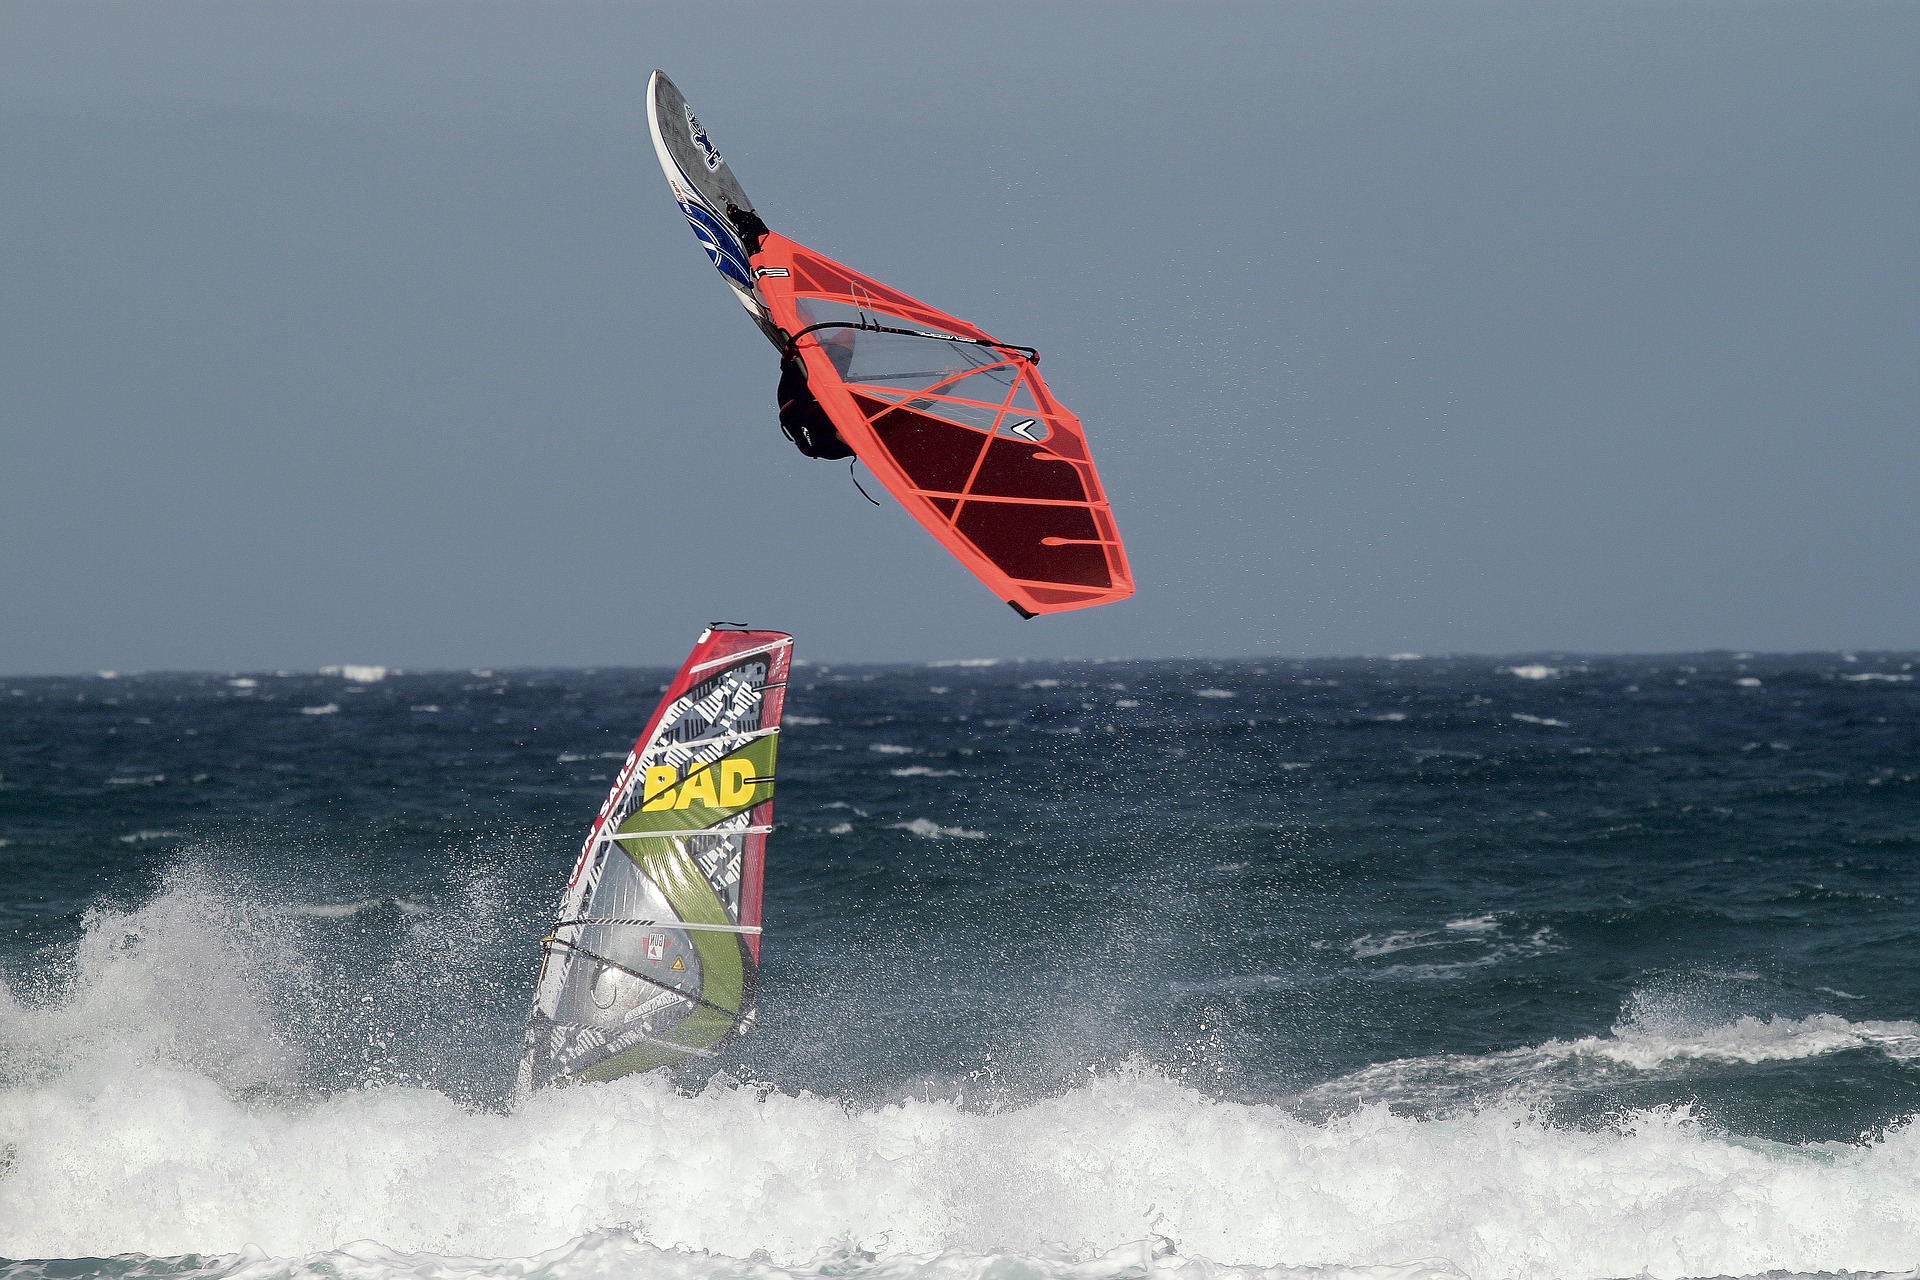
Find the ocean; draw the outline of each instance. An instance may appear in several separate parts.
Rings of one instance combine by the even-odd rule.
[[[512,1097],[510,1086],[544,926],[602,795],[670,673],[667,669],[197,674],[0,679],[0,1247],[0,1276],[575,1280],[1229,1280],[1745,1276],[1920,1269],[1920,654],[1858,654],[800,665],[781,747],[757,1030],[702,1068]]]

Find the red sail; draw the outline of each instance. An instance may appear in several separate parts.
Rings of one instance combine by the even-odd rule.
[[[1059,612],[1125,599],[1134,590],[1124,551],[1078,419],[1052,397],[1027,349],[1002,345],[976,327],[872,280],[777,234],[767,234],[752,261],[756,285],[774,325],[793,337],[812,391],[846,443],[914,517],[995,593],[1026,615]]]

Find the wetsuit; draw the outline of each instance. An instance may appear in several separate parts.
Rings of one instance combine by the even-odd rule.
[[[845,444],[831,420],[808,387],[804,364],[796,354],[783,357],[777,395],[780,425],[787,436],[808,458],[839,459],[853,456],[854,451]],[[728,203],[727,214],[751,257],[759,252],[763,239],[771,231],[754,211]]]
[[[796,354],[783,358],[777,396],[781,429],[802,453],[811,458],[838,459],[853,456],[854,451],[846,445],[829,417],[809,388],[804,365]]]

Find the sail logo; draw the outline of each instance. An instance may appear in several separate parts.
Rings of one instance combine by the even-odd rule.
[[[648,962],[659,963],[664,957],[666,939],[665,935],[656,933],[647,933],[643,940],[643,948],[645,957]]]
[[[686,119],[692,140],[702,153],[705,166],[709,172],[717,171],[723,161],[717,150],[711,143],[705,131],[689,108],[686,112]]]
[[[736,810],[754,803],[756,786],[772,780],[756,776],[756,764],[744,757],[728,757],[711,766],[695,766],[683,781],[677,768],[671,765],[649,766],[644,774],[642,811],[657,812],[698,808]]]

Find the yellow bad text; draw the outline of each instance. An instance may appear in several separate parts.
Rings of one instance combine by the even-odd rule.
[[[710,766],[693,766],[683,783],[679,770],[671,765],[648,766],[643,781],[643,811],[683,810],[693,808],[737,809],[752,804],[756,784],[754,780],[756,767],[750,760],[735,757],[723,759]]]

